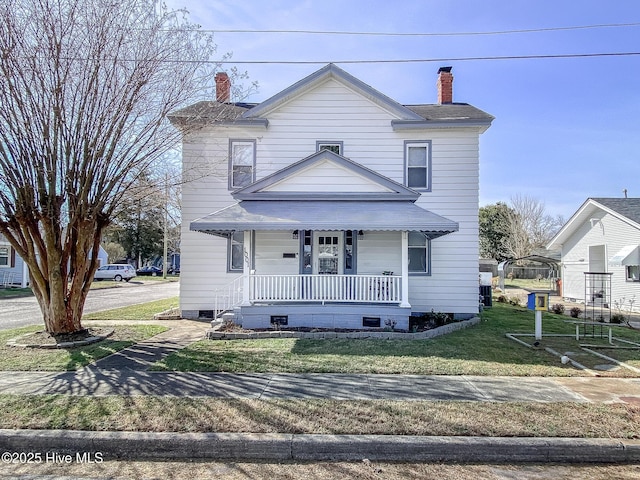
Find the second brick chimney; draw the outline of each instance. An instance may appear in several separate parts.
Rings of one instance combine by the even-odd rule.
[[[438,104],[448,104],[453,103],[453,76],[451,72],[452,66],[446,67],[441,67],[438,72],[438,79],[437,83],[438,91]]]
[[[226,103],[230,101],[231,93],[231,86],[229,77],[226,72],[220,72],[215,75],[216,91],[216,101],[222,103]]]

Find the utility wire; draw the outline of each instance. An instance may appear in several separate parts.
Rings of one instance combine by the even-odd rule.
[[[198,30],[199,31],[209,33],[233,33],[286,34],[327,35],[373,36],[419,37],[469,36],[507,35],[511,34],[534,33],[545,32],[608,28],[635,27],[640,26],[640,22],[628,23],[602,24],[557,27],[505,30],[501,31],[469,32],[444,32],[440,33],[432,32],[367,32],[345,31],[300,30],[262,30],[238,29]]]
[[[640,52],[605,52],[603,53],[565,54],[520,55],[506,56],[457,57],[450,57],[423,59],[404,59],[370,60],[312,61],[287,61],[265,60],[244,61],[228,60],[212,61],[208,63],[223,64],[302,64],[326,64],[330,63],[337,64],[366,64],[411,63],[446,62],[477,61],[502,60],[537,59],[578,58],[607,57],[640,56]]]

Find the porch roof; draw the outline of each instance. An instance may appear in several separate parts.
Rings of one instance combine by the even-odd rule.
[[[422,208],[412,202],[354,201],[261,201],[244,200],[192,222],[189,229],[220,236],[229,236],[233,231],[254,230],[358,230],[383,231],[421,231],[432,239],[458,230],[458,223]]]

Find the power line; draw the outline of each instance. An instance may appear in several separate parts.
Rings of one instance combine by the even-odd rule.
[[[455,57],[450,57],[423,59],[399,59],[377,60],[359,60],[305,61],[285,61],[269,60],[239,61],[231,60],[211,61],[207,63],[224,64],[288,64],[286,65],[297,64],[303,65],[310,64],[326,64],[330,63],[339,64],[374,64],[397,63],[417,63],[440,62],[482,61],[497,60],[543,59],[578,58],[609,57],[639,56],[640,52],[605,52],[603,53],[565,54],[520,55],[504,56]]]
[[[471,36],[505,35],[512,34],[533,33],[576,30],[608,28],[635,27],[640,26],[640,22],[628,23],[600,24],[557,27],[504,30],[500,31],[454,32],[375,32],[339,31],[305,30],[262,30],[238,29],[199,30],[199,31],[209,33],[233,33],[286,34],[327,35],[373,36],[417,37]]]

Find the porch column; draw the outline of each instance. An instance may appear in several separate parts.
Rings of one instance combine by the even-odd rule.
[[[408,245],[408,231],[402,231],[401,234],[401,255],[402,267],[401,290],[401,300],[400,307],[405,307],[407,308],[411,306],[408,301],[409,291],[409,268]]]
[[[250,289],[251,285],[252,263],[253,252],[252,251],[251,230],[244,230],[243,249],[243,296],[242,305],[245,306],[251,305],[251,294]]]

